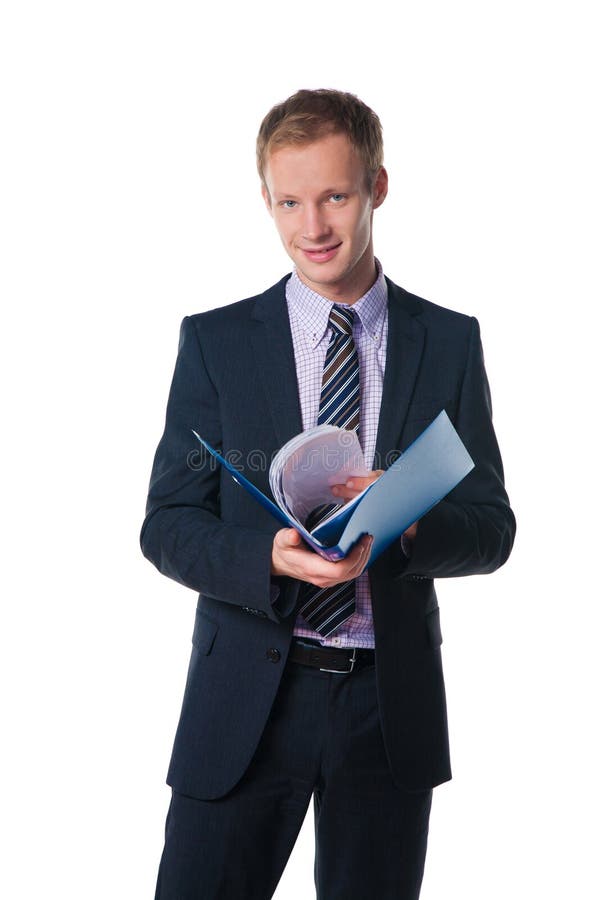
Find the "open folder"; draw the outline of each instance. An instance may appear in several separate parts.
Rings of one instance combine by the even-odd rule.
[[[356,433],[333,426],[324,425],[302,432],[284,445],[274,458],[269,469],[269,481],[275,502],[265,495],[226,458],[193,431],[206,450],[230,472],[235,481],[245,489],[284,526],[296,528],[311,548],[325,558],[334,561],[344,558],[363,534],[374,535],[369,564],[411,525],[451,491],[473,469],[474,464],[444,409],[386,471],[355,498],[339,506],[310,532],[305,526],[306,517],[316,506],[340,501],[331,492],[332,485],[343,483],[352,475],[366,475],[367,471]]]

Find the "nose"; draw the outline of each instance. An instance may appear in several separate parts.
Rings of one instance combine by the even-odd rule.
[[[331,228],[327,222],[326,216],[322,208],[317,204],[306,204],[304,208],[303,233],[304,239],[310,242],[316,243],[324,239],[329,236],[331,232]]]

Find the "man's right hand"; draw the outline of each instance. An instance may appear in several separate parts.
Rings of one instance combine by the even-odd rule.
[[[311,583],[321,588],[328,587],[354,579],[362,573],[368,561],[373,540],[372,536],[364,535],[353,548],[349,555],[342,560],[334,562],[326,560],[305,545],[299,532],[292,528],[284,528],[276,532],[273,543],[271,569],[272,575],[287,576]]]

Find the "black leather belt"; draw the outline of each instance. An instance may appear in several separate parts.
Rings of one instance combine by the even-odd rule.
[[[318,668],[322,671],[338,673],[350,673],[358,667],[375,664],[375,653],[374,649],[356,648],[338,648],[309,643],[301,639],[293,639],[288,657],[289,661]]]

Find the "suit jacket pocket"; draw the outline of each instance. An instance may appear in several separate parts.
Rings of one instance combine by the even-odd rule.
[[[441,631],[439,607],[436,608],[427,614],[426,618],[430,644],[433,647],[439,647],[442,643],[443,640]]]
[[[207,655],[210,653],[218,630],[218,624],[208,617],[201,610],[197,609],[196,613],[194,629],[192,639],[193,646],[202,654]]]

